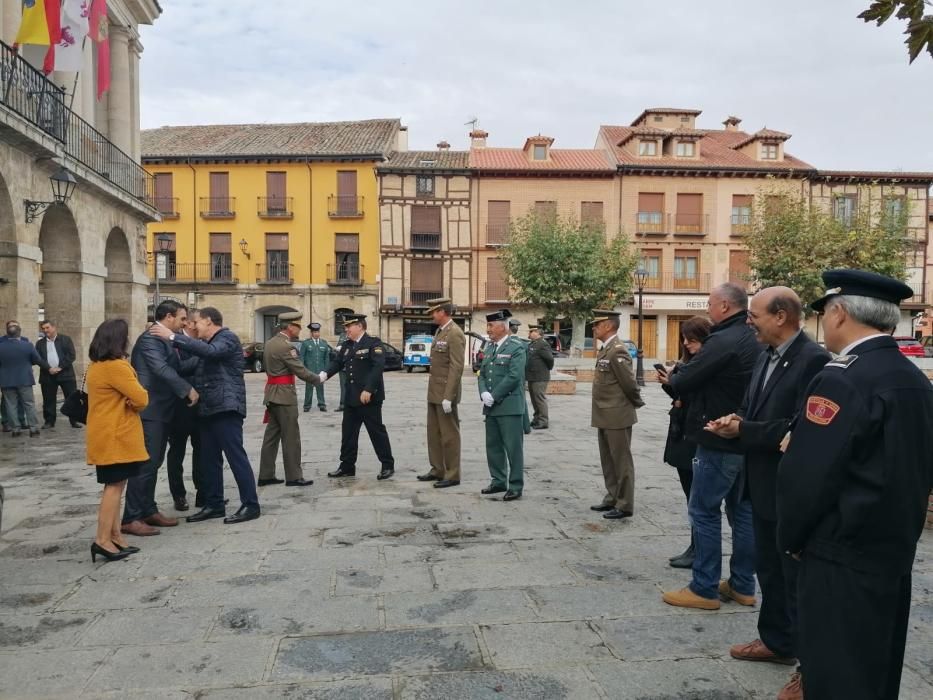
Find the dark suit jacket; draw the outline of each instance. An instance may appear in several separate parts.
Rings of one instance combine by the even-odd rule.
[[[802,405],[806,390],[811,381],[830,359],[830,354],[802,332],[784,354],[765,386],[761,388],[761,381],[770,358],[770,352],[762,352],[755,365],[743,405],[739,412],[743,417],[738,440],[746,455],[747,483],[755,514],[762,519],[777,521],[776,486],[778,465],[782,456],[779,447]]]
[[[26,338],[10,338],[4,335],[0,340],[0,387],[7,388],[26,386],[33,386],[35,383],[32,366],[37,365],[47,368],[44,362],[38,355],[34,346]]]
[[[371,404],[376,405],[382,403],[385,397],[383,374],[385,363],[385,354],[381,339],[364,333],[356,343],[348,340],[342,344],[337,356],[325,370],[329,378],[340,372],[346,372],[347,380],[346,405],[358,407],[362,405],[360,398],[362,391],[368,391],[371,395]]]
[[[139,382],[149,393],[149,404],[140,415],[141,419],[168,423],[172,421],[178,399],[183,398],[189,393],[191,386],[182,376],[182,363],[178,353],[169,342],[145,332],[138,337],[131,356],[131,363],[137,373]]]
[[[59,333],[56,337],[54,343],[59,359],[60,372],[53,376],[57,380],[75,379],[73,364],[76,358],[76,352],[73,342],[70,337]],[[42,338],[36,342],[36,350],[44,362],[48,360],[47,338]],[[43,368],[39,376],[40,382],[52,379],[53,375],[49,374],[48,370]]]

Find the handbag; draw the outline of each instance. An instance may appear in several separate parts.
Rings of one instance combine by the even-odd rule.
[[[86,379],[86,371],[82,382],[81,389],[77,390],[68,396],[63,403],[60,410],[62,414],[69,418],[72,421],[86,426],[88,417],[88,394],[84,391]]]

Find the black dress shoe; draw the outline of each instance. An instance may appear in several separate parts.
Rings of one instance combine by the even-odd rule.
[[[176,511],[185,511],[189,510],[189,504],[187,501],[186,497],[180,497],[175,499],[174,500],[174,506]]]
[[[613,510],[615,506],[604,504],[595,505],[590,507],[590,510],[598,512],[604,512]]]
[[[523,493],[514,491],[508,490],[503,497],[502,501],[510,501],[520,499]]]
[[[83,426],[80,423],[72,421],[70,424],[72,428],[80,429]]]
[[[285,480],[276,478],[270,478],[266,479],[258,479],[257,486],[262,487],[269,485],[276,485],[280,484],[285,483]]]
[[[499,487],[491,486],[481,490],[481,494],[488,495],[507,492],[507,489],[504,487]]]
[[[93,542],[90,549],[92,558],[92,563],[96,562],[96,557],[99,555],[103,557],[107,561],[113,561],[123,559],[129,556],[130,552],[121,550],[118,547],[118,552],[111,552],[102,547],[95,542]]]
[[[417,480],[422,482],[437,481],[441,478],[432,473],[429,473],[416,476]]]
[[[342,412],[344,411],[344,407],[341,405],[335,410],[338,412]]]
[[[113,544],[120,552],[126,552],[128,555],[131,554],[137,553],[142,550],[138,547],[129,545],[129,546],[124,547],[114,542]]]
[[[614,508],[603,514],[603,518],[608,519],[621,519],[625,518],[632,517],[632,513]]]
[[[52,429],[56,426],[52,423],[46,422],[40,427],[43,429]]]
[[[377,480],[384,480],[390,478],[394,475],[394,469],[383,469],[377,476]]]
[[[292,480],[286,481],[286,486],[309,486],[314,484],[313,480],[301,478],[302,479]]]
[[[235,514],[224,518],[224,524],[234,524],[248,521],[260,518],[261,513],[259,508],[252,507],[242,506],[237,510]]]
[[[310,407],[304,407],[303,410],[304,413],[310,412]]]
[[[440,480],[433,484],[434,488],[446,488],[460,485],[460,480],[444,480]]]
[[[216,509],[204,508],[197,513],[186,518],[186,522],[199,522],[216,518],[224,518],[226,515],[225,509]]]
[[[343,477],[355,477],[355,470],[351,471],[341,467],[336,470],[332,472],[328,472],[327,476],[332,478]]]
[[[322,412],[327,412],[327,410],[326,406],[319,406],[319,410]]]

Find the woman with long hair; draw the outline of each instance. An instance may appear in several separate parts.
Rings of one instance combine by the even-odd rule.
[[[138,472],[141,463],[148,459],[144,441],[142,424],[139,414],[148,404],[148,392],[139,384],[135,371],[127,359],[129,342],[127,322],[121,318],[103,322],[96,330],[89,349],[90,364],[86,376],[86,389],[88,397],[87,444],[87,463],[96,466],[97,482],[103,485],[96,536],[91,546],[92,562],[99,554],[107,561],[121,559],[140,550],[129,545],[120,531],[121,502],[128,478]]]
[[[690,395],[676,395],[666,382],[661,388],[673,398],[671,410],[669,428],[664,453],[664,461],[677,469],[679,479],[688,504],[693,474],[692,465],[697,445],[685,438],[684,424]],[[681,360],[671,369],[671,374],[676,373],[678,369],[693,359],[710,333],[711,323],[706,317],[696,316],[684,322],[681,327],[682,351]],[[694,557],[692,536],[691,543],[684,552],[670,559],[670,565],[675,568],[692,568]]]

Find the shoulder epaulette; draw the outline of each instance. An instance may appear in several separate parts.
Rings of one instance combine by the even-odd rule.
[[[829,361],[825,366],[828,367],[838,367],[844,369],[848,368],[852,364],[858,359],[858,355],[841,355]]]

